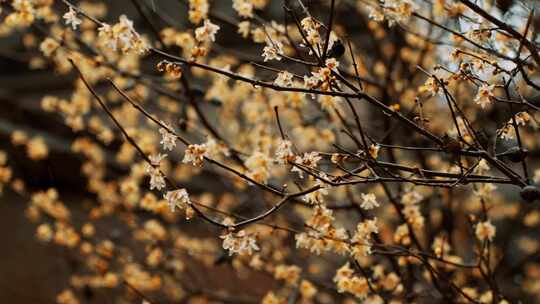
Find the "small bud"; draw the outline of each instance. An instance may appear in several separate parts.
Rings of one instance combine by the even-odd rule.
[[[394,111],[397,112],[400,110],[400,104],[396,103],[395,103],[391,105],[390,104],[389,108]]]
[[[520,192],[520,194],[521,198],[525,200],[527,202],[531,203],[535,201],[540,199],[540,189],[537,187],[532,185],[528,185],[528,186],[523,187]]]
[[[167,62],[168,61],[160,61],[157,65],[156,67],[159,72],[164,72],[166,68]]]
[[[176,79],[180,78],[182,74],[182,70],[181,68],[178,64],[171,62],[163,60],[158,63],[156,67],[159,72],[164,72],[170,76]]]

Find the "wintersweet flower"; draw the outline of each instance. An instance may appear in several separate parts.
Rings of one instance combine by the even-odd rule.
[[[278,73],[278,75],[274,81],[274,84],[278,86],[285,87],[290,87],[293,85],[293,81],[292,80],[294,76],[293,74],[287,71],[283,71],[283,72]]]
[[[295,164],[300,165],[304,167],[311,168],[316,168],[319,161],[322,159],[317,152],[311,152],[307,153],[303,153],[305,154],[302,156],[296,156],[295,163]],[[303,174],[304,172],[300,169],[298,167],[294,166],[291,170],[291,172],[298,172],[300,178],[303,178]]]
[[[168,128],[160,128],[159,131],[162,137],[160,143],[163,147],[163,149],[171,151],[176,147],[177,136],[170,132],[172,128],[172,126],[168,125],[162,121],[161,122],[162,124]]]
[[[206,145],[204,144],[191,144],[193,145],[189,145],[185,151],[184,157],[182,161],[184,163],[191,163],[195,166],[197,167],[201,167],[203,163],[204,157],[208,157],[208,149]]]
[[[480,105],[482,109],[491,104],[492,100],[494,97],[494,93],[493,93],[495,86],[496,85],[487,85],[483,84],[479,89],[475,98],[474,97],[474,102],[479,105]]]
[[[492,241],[495,236],[496,232],[496,229],[494,225],[493,226],[489,220],[487,221],[481,222],[476,225],[475,232],[477,238],[482,241],[486,241],[487,240]]]
[[[73,30],[76,30],[78,26],[82,23],[82,20],[77,17],[77,13],[70,5],[69,10],[69,11],[63,15],[63,19],[64,18],[67,25],[69,25],[71,24]]]
[[[374,194],[370,193],[366,194],[362,193],[361,195],[362,201],[360,206],[364,209],[367,210],[373,209],[374,208],[379,207],[379,203],[377,202],[376,197]]]
[[[257,246],[255,238],[251,235],[248,235],[243,229],[237,233],[229,232],[226,234],[219,237],[223,239],[223,249],[228,250],[230,255],[236,254],[243,255],[251,255],[254,251],[258,251],[260,248]]]
[[[292,145],[291,141],[287,140],[281,140],[276,150],[275,155],[276,162],[279,164],[286,164],[290,161],[294,160],[295,156],[292,150]]]
[[[200,42],[204,42],[215,41],[215,38],[216,34],[220,28],[219,26],[214,24],[208,19],[206,19],[203,24],[204,25],[200,27],[195,30],[195,39]]]
[[[233,0],[233,9],[237,12],[239,16],[246,18],[252,18],[253,16],[253,4],[251,1],[247,0]]]
[[[275,60],[279,61],[281,60],[281,56],[280,55],[283,51],[283,46],[281,42],[277,41],[271,41],[270,39],[266,39],[266,46],[264,47],[262,56],[263,56],[265,62],[271,60]]]
[[[159,167],[161,162],[161,161],[168,155],[164,154],[149,155],[150,164],[147,165],[146,169],[146,173],[150,175],[150,190],[156,189],[159,190],[165,188],[166,184],[165,179]]]
[[[177,189],[179,190],[169,191],[168,190],[166,194],[164,194],[164,199],[166,199],[170,208],[171,212],[174,212],[176,208],[180,209],[184,209],[191,204],[188,193],[186,189]]]

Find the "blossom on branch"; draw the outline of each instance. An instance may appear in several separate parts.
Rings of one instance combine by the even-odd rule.
[[[67,25],[69,25],[71,24],[73,30],[76,30],[78,26],[82,23],[82,20],[77,17],[77,13],[73,8],[71,5],[69,8],[69,11],[63,15],[63,19],[64,18]]]
[[[191,204],[188,193],[186,189],[177,189],[179,190],[167,191],[164,195],[164,199],[166,199],[170,208],[171,212],[174,212],[176,208],[183,210]]]
[[[496,230],[495,226],[491,224],[492,223],[488,220],[489,221],[480,222],[476,225],[475,232],[477,238],[481,241],[488,241],[486,240],[492,241],[495,236]]]
[[[177,139],[176,135],[170,132],[169,130],[171,130],[173,126],[168,125],[162,121],[161,122],[162,124],[168,128],[159,128],[159,133],[161,134],[162,138],[160,142],[161,145],[163,145],[163,149],[171,151],[176,147],[176,143]]]
[[[167,155],[161,154],[157,154],[155,155],[149,155],[149,159],[151,163],[147,165],[146,169],[146,173],[150,175],[150,190],[156,189],[160,190],[166,187],[165,179],[159,167],[161,162]]]
[[[195,166],[197,167],[201,167],[203,163],[205,157],[209,156],[208,155],[208,147],[204,144],[191,144],[186,148],[183,160],[181,161],[184,163],[191,163]]]
[[[487,85],[483,84],[478,90],[478,92],[474,100],[475,103],[481,106],[482,109],[489,105],[492,101],[494,97],[495,96],[493,92],[495,87],[495,85]]]
[[[360,206],[364,209],[367,210],[373,209],[374,208],[379,207],[379,203],[377,202],[376,197],[374,194],[370,193],[366,194],[362,193],[361,195],[362,201]]]
[[[215,41],[215,38],[216,34],[220,28],[220,27],[214,24],[208,19],[206,19],[203,24],[204,25],[200,27],[195,30],[195,39],[200,42],[206,42]]]
[[[298,166],[293,166],[293,167],[290,172],[298,172],[299,177],[303,179],[303,175],[304,171],[298,167],[299,166],[305,167],[307,169],[313,169],[317,167],[319,161],[322,159],[317,152],[311,152],[307,153],[304,153],[303,156],[296,156],[296,158],[294,162]]]
[[[279,61],[281,60],[281,56],[279,55],[283,53],[283,46],[281,42],[279,41],[273,41],[267,38],[266,41],[266,46],[264,47],[262,56],[263,56],[265,62],[271,60],[275,60]]]
[[[253,235],[249,235],[243,230],[236,233],[232,232],[228,232],[228,233],[219,237],[223,239],[223,249],[228,250],[230,255],[236,254],[243,255],[252,255],[254,251],[258,251],[260,249],[256,243],[256,240]]]

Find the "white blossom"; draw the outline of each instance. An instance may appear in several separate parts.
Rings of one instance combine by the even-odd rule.
[[[275,154],[276,160],[278,164],[287,164],[290,159],[294,159],[294,154],[292,151],[292,145],[291,141],[287,140],[281,140],[276,150]]]
[[[177,189],[179,190],[169,191],[164,195],[164,197],[167,201],[170,208],[171,212],[175,212],[175,208],[184,209],[189,205],[191,204],[188,193],[185,189]]]
[[[228,156],[230,156],[230,152],[226,145],[222,143],[218,143],[215,139],[211,138],[209,138],[204,144],[207,148],[207,155],[212,158],[215,158],[221,155]]]
[[[156,189],[159,190],[164,189],[166,185],[164,177],[159,169],[160,168],[156,168],[150,167],[152,168],[146,171],[150,174],[150,190]]]
[[[292,80],[294,76],[293,74],[287,71],[283,71],[283,72],[278,73],[278,75],[274,81],[274,84],[278,86],[285,87],[290,87],[293,85],[293,81]]]
[[[492,241],[495,236],[496,232],[496,228],[492,225],[490,221],[488,220],[489,221],[481,222],[476,225],[475,232],[477,238],[482,241],[486,241],[487,240]]]
[[[328,179],[328,176],[324,173],[320,172],[322,173],[319,173],[320,179],[317,179],[315,185],[320,186],[320,188],[305,195],[301,198],[306,202],[312,204],[322,204],[324,201],[324,196],[328,195],[329,191],[328,191],[331,187],[331,185],[324,182],[323,179]]]
[[[76,30],[78,26],[82,23],[82,20],[77,17],[77,13],[70,5],[69,10],[69,11],[63,15],[63,19],[64,18],[67,25],[71,24],[73,30]]]
[[[230,232],[219,237],[223,239],[223,243],[222,245],[224,249],[229,251],[229,255],[237,254],[242,255],[251,255],[254,251],[258,251],[259,247],[257,246],[255,238],[253,236],[249,235],[243,230],[242,230],[237,233]]]
[[[215,36],[218,31],[221,28],[217,25],[212,23],[210,20],[206,19],[203,24],[204,25],[200,27],[195,30],[195,36],[196,40],[200,42],[211,41],[215,41]]]
[[[164,154],[149,155],[150,164],[147,165],[146,169],[146,173],[150,175],[150,190],[156,189],[160,190],[166,187],[165,179],[159,168],[161,161],[168,155]]]
[[[315,168],[320,160],[322,159],[317,152],[312,152],[308,153],[304,153],[303,157],[297,156],[296,155],[295,164],[303,166],[309,168]],[[298,172],[300,178],[303,178],[303,170],[302,170],[296,166],[294,166],[291,170],[291,172]]]
[[[362,256],[366,256],[371,254],[371,234],[377,234],[378,232],[377,221],[377,217],[372,219],[366,220],[358,224],[357,228],[352,240],[355,244],[352,249],[352,253],[355,258],[361,258]]]
[[[257,182],[261,183],[265,183],[270,176],[270,169],[271,161],[270,157],[266,154],[259,151],[255,151],[250,157],[246,159],[245,164],[248,170],[246,173],[247,176]]]
[[[119,22],[112,26],[104,23],[98,28],[98,36],[102,39],[105,46],[115,51],[119,49],[126,52],[134,50],[141,54],[147,53],[149,47],[148,45],[135,30],[133,26],[133,22],[124,15],[119,16]]]
[[[189,145],[185,151],[184,157],[182,161],[184,163],[191,163],[195,166],[199,166],[198,167],[202,166],[202,165],[204,158],[208,156],[208,149],[206,145],[204,144],[198,145],[200,144],[191,144],[193,145]]]
[[[489,85],[489,86],[484,84],[480,87],[474,100],[475,103],[481,106],[483,110],[487,105],[491,104],[493,97],[494,99],[494,95],[493,91],[495,87],[494,85]]]
[[[168,128],[160,128],[159,131],[162,137],[160,144],[164,146],[162,147],[166,150],[172,151],[176,146],[176,139],[177,141],[176,135],[175,135],[168,130],[171,130],[171,127],[162,121],[161,123]]]
[[[278,55],[283,52],[283,46],[281,42],[277,41],[271,41],[270,39],[266,39],[266,46],[264,47],[262,56],[263,56],[265,62],[271,60],[275,60],[273,59],[280,61],[282,56]]]
[[[328,58],[325,63],[326,67],[332,70],[337,71],[337,70],[339,66],[339,62],[334,58]]]
[[[377,202],[376,197],[374,194],[370,193],[366,194],[362,193],[361,196],[362,197],[361,208],[366,209],[364,210],[369,210],[374,208],[379,207],[379,203]]]

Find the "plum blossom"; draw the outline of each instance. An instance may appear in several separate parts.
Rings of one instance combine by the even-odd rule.
[[[366,194],[362,193],[361,195],[362,199],[361,208],[366,209],[364,210],[369,210],[380,206],[376,199],[376,197],[374,194],[370,193]]]
[[[251,255],[254,251],[258,251],[260,249],[256,243],[256,239],[252,235],[248,235],[243,229],[237,233],[231,232],[219,237],[223,239],[223,243],[222,245],[224,249],[229,251],[230,256],[234,254],[245,255]]]
[[[175,208],[184,209],[189,205],[191,204],[188,193],[186,189],[177,189],[179,190],[169,191],[165,194],[164,195],[164,199],[166,199],[170,208],[171,212],[175,212]]]
[[[476,225],[475,232],[477,238],[482,241],[486,241],[487,240],[492,241],[495,236],[496,232],[496,229],[494,225],[493,226],[489,220],[487,221],[481,222]]]
[[[210,20],[206,19],[203,24],[204,25],[200,27],[195,30],[195,37],[197,41],[202,42],[211,41],[215,41],[215,36],[218,31],[221,28],[217,25],[212,23]]]
[[[480,105],[482,109],[483,109],[490,104],[491,104],[492,100],[494,97],[494,93],[493,93],[495,86],[493,85],[489,85],[489,86],[484,84],[480,87],[476,96],[474,99],[474,102],[479,105]]]
[[[162,121],[161,122],[162,124],[168,128],[160,128],[159,131],[162,137],[162,139],[159,143],[164,146],[162,147],[166,150],[172,151],[175,146],[176,148],[176,139],[177,141],[176,135],[170,132],[171,128],[173,128]]]
[[[193,145],[189,145],[185,151],[184,157],[182,161],[184,163],[191,163],[195,166],[199,167],[202,166],[202,165],[204,158],[208,156],[208,149],[206,145],[204,144],[191,144]]]
[[[69,11],[63,15],[63,19],[64,18],[67,25],[71,24],[73,30],[76,30],[78,26],[82,23],[82,20],[77,17],[77,13],[70,5],[69,10]]]

